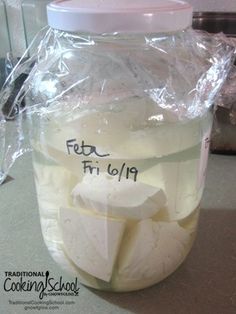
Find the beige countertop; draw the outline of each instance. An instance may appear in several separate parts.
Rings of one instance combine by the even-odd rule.
[[[63,276],[63,280],[72,280],[73,278],[60,269],[50,256],[43,241],[40,228],[39,219],[30,155],[24,155],[14,166],[10,174],[14,179],[0,186],[0,314],[44,313],[71,314],[75,313],[84,314],[130,313],[147,314],[236,314],[236,156],[228,156],[212,155],[210,158],[205,192],[202,202],[202,209],[198,235],[192,251],[181,267],[171,276],[159,284],[147,289],[137,292],[120,294],[100,292],[81,286],[78,297],[48,297],[47,300],[58,301],[72,301],[72,304],[56,305],[54,309],[49,309],[41,310],[36,309],[25,311],[26,301],[39,301],[37,292],[5,292],[3,288],[6,278],[5,271],[34,271],[39,272],[49,270],[51,275],[55,277]]]

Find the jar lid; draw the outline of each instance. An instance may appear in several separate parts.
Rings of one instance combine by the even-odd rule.
[[[75,32],[76,31],[98,33],[148,33],[171,32],[183,30],[192,24],[192,6],[185,2],[180,0],[133,0],[129,1],[125,0],[55,0],[47,6],[48,22],[51,27],[56,29]]]

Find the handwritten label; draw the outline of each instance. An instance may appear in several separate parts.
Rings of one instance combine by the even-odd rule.
[[[70,139],[66,141],[66,146],[68,155],[73,155],[71,154],[80,155],[86,157],[94,157],[103,158],[111,156],[109,153],[100,153],[96,147],[97,146],[85,144],[85,141],[82,140],[80,145],[76,139]],[[136,182],[138,174],[138,170],[136,167],[128,165],[124,162],[119,166],[113,167],[112,163],[108,163],[105,170],[107,174],[113,177],[117,177],[119,182],[123,179],[130,179]],[[84,174],[88,173],[92,175],[92,174],[99,175],[100,171],[99,160],[85,160],[81,161],[82,166]]]
[[[93,154],[98,157],[106,157],[111,155],[109,154],[99,154],[97,151],[96,147],[91,145],[86,145],[83,140],[80,146],[76,140],[76,139],[71,139],[66,141],[67,150],[69,155],[71,154],[71,150],[74,154],[86,156],[90,156]]]

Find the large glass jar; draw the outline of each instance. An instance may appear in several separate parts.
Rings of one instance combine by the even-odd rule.
[[[230,68],[232,50],[217,38],[213,40],[207,35],[196,33],[190,29],[192,18],[192,7],[181,1],[137,1],[133,3],[107,1],[95,2],[94,1],[55,1],[48,6],[48,17],[50,28],[39,46],[37,60],[25,84],[27,91],[27,112],[31,125],[30,130],[35,178],[43,237],[51,255],[62,267],[74,273],[86,285],[99,289],[118,291],[127,291],[141,289],[157,283],[172,273],[182,263],[192,247],[196,232],[199,214],[199,207],[204,185],[210,133],[212,122],[211,105]]]

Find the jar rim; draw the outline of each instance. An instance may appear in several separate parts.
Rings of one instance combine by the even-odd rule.
[[[53,28],[65,31],[82,31],[100,34],[107,33],[154,33],[179,31],[191,26],[193,9],[191,5],[181,0],[147,0],[149,1],[140,0],[129,3],[123,0],[118,1],[108,0],[93,1],[91,0],[55,0],[47,6],[48,23]]]

